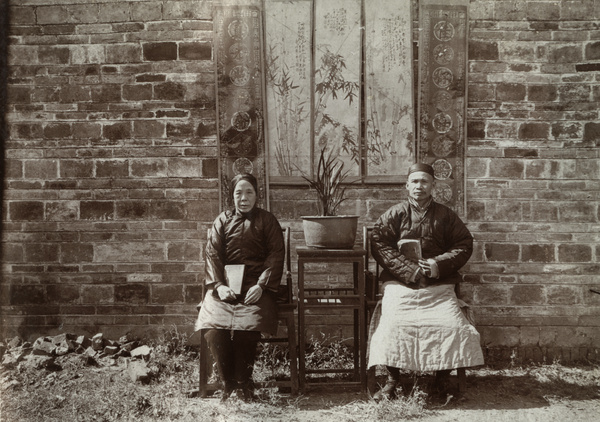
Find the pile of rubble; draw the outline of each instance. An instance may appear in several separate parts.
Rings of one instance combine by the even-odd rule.
[[[32,343],[16,337],[5,343],[0,342],[0,356],[2,368],[13,369],[23,366],[33,369],[44,369],[52,371],[62,371],[62,364],[70,354],[74,356],[87,366],[93,366],[114,365],[118,358],[126,358],[127,370],[132,381],[137,381],[145,383],[149,381],[152,374],[147,364],[153,349],[136,341],[123,337],[118,341],[114,341],[104,338],[103,334],[99,333],[90,338],[82,335],[78,336],[66,333],[51,337],[40,337]]]

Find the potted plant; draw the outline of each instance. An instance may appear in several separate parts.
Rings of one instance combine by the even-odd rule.
[[[354,245],[359,215],[336,215],[337,210],[341,203],[347,199],[345,195],[347,187],[342,184],[347,180],[348,171],[344,171],[344,163],[334,157],[331,150],[327,155],[323,147],[320,154],[315,177],[312,178],[303,173],[302,176],[316,193],[318,216],[302,216],[306,246],[334,249],[351,249]]]

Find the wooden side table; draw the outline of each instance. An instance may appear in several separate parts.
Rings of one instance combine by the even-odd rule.
[[[354,382],[327,383],[328,387],[333,384],[354,385],[360,386],[363,392],[367,391],[366,351],[367,344],[366,309],[364,259],[366,252],[364,248],[358,247],[351,249],[326,249],[298,246],[296,250],[298,257],[298,321],[299,343],[299,383],[300,391],[304,392],[307,384],[306,373],[339,373],[348,371],[337,369],[317,369],[307,370],[305,362],[306,332],[305,313],[307,309],[318,308],[322,310],[333,309],[337,310],[341,308],[352,309],[354,314]],[[348,263],[353,265],[353,285],[348,288],[305,288],[305,282],[304,267],[306,263],[325,263],[330,264]]]

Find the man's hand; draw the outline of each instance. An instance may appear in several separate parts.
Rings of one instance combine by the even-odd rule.
[[[248,291],[245,299],[244,304],[248,305],[251,304],[256,303],[260,298],[262,296],[263,290],[259,285],[253,285]]]
[[[219,298],[223,301],[227,301],[234,300],[236,299],[236,295],[232,289],[228,286],[226,285],[222,285],[217,288],[217,292],[219,296]]]
[[[420,268],[424,274],[426,276],[430,278],[439,278],[439,269],[437,264],[434,259],[428,258],[430,259],[420,259],[418,263]]]

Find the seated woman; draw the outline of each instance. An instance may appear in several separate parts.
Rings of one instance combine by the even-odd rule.
[[[213,223],[206,249],[206,285],[208,289],[196,323],[196,330],[207,329],[205,337],[217,365],[217,369],[224,388],[222,400],[227,399],[235,389],[241,388],[245,400],[253,399],[254,395],[252,376],[257,347],[262,332],[276,333],[278,322],[275,296],[282,277],[285,248],[281,226],[273,214],[255,206],[257,197],[257,180],[252,174],[239,174],[233,178],[231,185],[235,209],[222,212]],[[227,283],[225,276],[225,265],[244,264],[241,293],[237,295]]]

